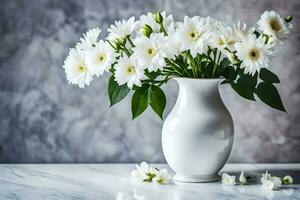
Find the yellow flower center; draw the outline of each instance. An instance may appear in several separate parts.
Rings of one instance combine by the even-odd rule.
[[[258,49],[253,48],[253,50],[252,48],[249,52],[249,56],[253,61],[254,59],[254,61],[259,59],[260,57],[260,53]]]
[[[272,18],[270,21],[270,25],[272,29],[273,30],[277,32],[281,30],[282,28],[280,23],[278,19],[276,18]]]
[[[98,60],[101,62],[99,63],[103,63],[106,59],[106,55],[104,54],[101,54],[98,56]]]
[[[194,30],[190,32],[189,35],[191,39],[191,40],[195,41],[199,39],[197,38],[199,38],[201,34],[196,30]]]
[[[222,46],[226,43],[225,42],[222,38],[218,38],[218,41],[217,41],[220,46]]]
[[[127,75],[131,75],[135,73],[135,69],[134,66],[131,65],[127,66],[127,67],[126,71]]]
[[[86,66],[82,63],[83,64],[79,64],[78,67],[79,72],[82,73],[86,71]]]
[[[149,48],[147,51],[148,55],[153,56],[156,54],[156,50],[153,48]]]

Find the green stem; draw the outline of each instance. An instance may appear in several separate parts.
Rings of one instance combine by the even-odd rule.
[[[131,39],[130,40],[130,35],[127,35],[126,37],[129,42],[133,48],[134,46],[135,48],[135,46]]]
[[[131,54],[130,53],[128,49],[126,48],[119,48],[124,51],[129,58]]]
[[[160,27],[163,32],[165,36],[169,36],[168,35],[163,25],[163,23],[160,23]]]
[[[214,49],[214,53],[213,51],[214,56],[213,63],[214,61],[214,66],[212,74],[212,78],[214,78],[217,66],[216,61],[217,53],[217,49]]]

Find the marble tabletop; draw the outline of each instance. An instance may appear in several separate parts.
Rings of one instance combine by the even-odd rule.
[[[0,200],[13,199],[37,200],[41,199],[46,200],[50,199],[53,200],[60,199],[67,200],[71,199],[78,200],[85,200],[89,199],[102,200],[188,200],[209,199],[260,199],[300,199],[300,164],[227,164],[222,171],[237,175],[243,169],[248,175],[257,176],[258,183],[253,179],[251,184],[244,186],[238,185],[229,188],[222,186],[221,182],[205,183],[186,183],[172,182],[167,185],[160,185],[149,183],[138,183],[132,180],[129,172],[135,168],[135,164],[0,164]],[[266,191],[262,189],[259,180],[262,174],[267,168],[272,175],[283,176],[288,174],[293,176],[295,184],[283,187],[274,191]],[[162,164],[152,164],[153,167],[164,168],[168,166]]]

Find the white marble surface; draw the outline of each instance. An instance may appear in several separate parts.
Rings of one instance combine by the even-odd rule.
[[[247,174],[256,175],[258,181],[264,170],[269,169],[272,174],[280,176],[288,174],[294,176],[295,184],[283,187],[278,190],[269,192],[265,192],[258,183],[253,182],[249,185],[243,186],[238,185],[232,188],[226,188],[222,186],[220,182],[208,183],[172,183],[168,185],[160,185],[131,182],[130,171],[135,168],[133,164],[2,164],[0,167],[0,200],[21,199],[36,200],[40,199],[47,200],[61,199],[66,200],[72,199],[77,200],[82,199],[109,200],[113,199],[118,200],[182,200],[215,199],[300,199],[300,186],[298,181],[300,176],[300,164],[227,164],[222,171],[237,174],[241,169],[245,170]],[[152,166],[162,168],[167,166],[160,164],[152,164]]]

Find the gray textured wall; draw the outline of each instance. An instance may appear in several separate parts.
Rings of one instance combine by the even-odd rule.
[[[242,99],[226,86],[222,86],[221,91],[224,100],[229,107],[235,120],[235,141],[230,160],[234,162],[300,162],[300,156],[300,84],[300,57],[299,53],[300,29],[297,23],[300,18],[300,1],[296,0],[283,1],[275,0],[260,1],[256,0],[232,0],[228,1],[218,0],[214,1],[204,0],[197,1],[187,0],[183,1],[177,0],[154,1],[140,0],[75,0],[71,1],[49,0],[2,0],[0,9],[0,143],[2,150],[0,154],[0,162],[111,162],[164,161],[160,139],[162,122],[149,110],[135,121],[131,121],[129,99],[110,109],[106,92],[108,75],[92,82],[92,86],[82,89],[67,84],[62,65],[68,50],[88,28],[99,26],[104,30],[115,20],[133,15],[138,16],[144,12],[165,9],[179,19],[185,15],[208,15],[231,22],[239,19],[248,23],[255,23],[261,13],[267,9],[274,9],[283,15],[294,14],[295,28],[288,41],[277,50],[271,69],[278,74],[282,82],[279,87],[288,114],[273,110],[260,103],[252,103]],[[177,90],[176,84],[171,82],[165,87],[169,101],[167,111],[169,112],[175,101]]]

